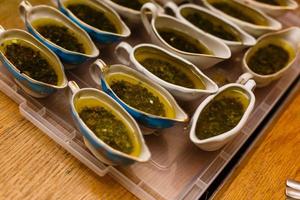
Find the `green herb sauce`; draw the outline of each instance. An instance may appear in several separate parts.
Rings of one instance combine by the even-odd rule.
[[[124,123],[108,110],[103,107],[85,107],[80,111],[79,116],[84,122],[101,140],[110,146],[115,149],[123,152],[127,154],[131,154],[134,150],[134,146],[131,140],[129,135],[129,131]]]
[[[286,4],[282,4],[280,1],[276,0],[255,0],[255,1],[267,4],[277,6],[283,6]]]
[[[241,41],[240,35],[237,30],[229,25],[227,25],[222,21],[218,19],[203,12],[198,11],[190,12],[186,11],[188,12],[182,12],[184,18],[185,18],[190,22],[200,29],[213,35],[223,39],[225,40],[234,41]]]
[[[113,22],[105,15],[105,13],[100,10],[96,9],[93,8],[85,4],[71,4],[66,7],[74,14],[74,15],[84,22],[92,26],[104,31],[115,33],[119,33],[118,29],[117,28]]]
[[[233,6],[228,3],[224,2],[213,2],[212,5],[216,8],[229,15],[233,17],[250,23],[259,25],[255,19],[253,19],[253,17],[249,15],[243,10]]]
[[[48,40],[65,49],[81,53],[85,53],[84,45],[81,43],[75,35],[75,33],[65,26],[61,25],[49,24],[41,24],[35,27],[38,32],[44,37]]]
[[[137,109],[145,112],[151,114],[159,116],[166,116],[166,112],[163,104],[157,96],[149,91],[148,89],[144,87],[139,84],[134,84],[124,80],[120,80],[116,81],[114,79],[110,85],[111,89],[115,92],[117,96],[121,99],[127,104]]]
[[[198,39],[193,38],[185,33],[172,29],[164,28],[160,28],[157,30],[159,34],[168,44],[177,49],[183,51],[192,53],[205,54],[211,54],[211,52],[201,43],[197,40]]]
[[[122,6],[130,8],[134,10],[140,10],[144,3],[149,2],[149,0],[110,0]]]
[[[193,81],[183,72],[169,62],[159,59],[151,58],[147,58],[141,61],[140,60],[141,66],[142,65],[152,73],[162,79],[170,83],[178,85],[189,88],[194,88],[196,87]]]
[[[55,71],[50,65],[47,59],[44,58],[41,54],[41,52],[30,47],[21,44],[20,41],[16,40],[12,40],[7,44],[2,44],[1,46],[4,50],[4,54],[9,61],[16,67],[20,70],[20,73],[23,73],[35,80],[46,83],[54,85],[58,85],[58,77]]]
[[[201,140],[216,136],[226,132],[230,130],[236,126],[242,118],[245,111],[248,105],[248,99],[242,92],[235,90],[228,90],[230,91],[225,91],[220,94],[205,107],[202,111],[197,122],[196,129],[196,136]]]
[[[248,62],[248,65],[250,69],[256,73],[263,75],[267,75],[272,74],[277,72],[286,66],[289,61],[290,57],[288,52],[283,48],[277,45],[271,44],[267,44],[269,45],[260,48],[251,56]]]

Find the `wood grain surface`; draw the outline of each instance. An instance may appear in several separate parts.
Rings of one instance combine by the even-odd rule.
[[[229,180],[222,188],[215,197],[215,199],[222,199],[229,200],[233,199],[242,200],[276,200],[285,199],[285,182],[287,178],[294,179],[300,181],[300,98],[300,91],[298,87],[298,93],[284,110],[284,111],[265,135],[260,139],[234,172]]]
[[[87,200],[94,199],[136,199],[133,195],[108,176],[103,177],[99,177],[72,156],[19,114],[18,106],[0,91],[0,199],[12,200],[35,199],[73,199],[71,200],[83,199]],[[286,178],[294,178],[300,180],[300,94],[297,95],[277,120],[268,132],[257,144],[233,174],[229,181],[217,195],[214,199],[256,199],[284,199],[284,185]],[[17,6],[20,1],[14,0],[0,0],[0,24],[6,28],[24,28],[22,23],[18,16]],[[51,1],[41,0],[31,0],[31,4],[51,4]]]

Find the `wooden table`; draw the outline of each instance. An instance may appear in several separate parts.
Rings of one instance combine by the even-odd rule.
[[[108,176],[100,178],[53,141],[19,114],[18,106],[1,92],[0,94],[0,199],[73,199],[136,199],[133,195]],[[293,99],[265,136],[258,142],[246,158],[237,168],[228,182],[217,195],[215,199],[284,199],[284,186],[286,178],[294,178],[300,180],[300,93],[298,89],[298,93]],[[0,0],[0,24],[6,28],[23,28],[23,24],[19,18],[17,7],[18,1],[12,0]],[[30,0],[32,4],[44,3],[51,4],[46,0]]]

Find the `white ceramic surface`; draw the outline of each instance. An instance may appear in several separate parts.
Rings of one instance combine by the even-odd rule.
[[[217,14],[228,19],[236,24],[241,28],[252,35],[257,37],[269,32],[273,31],[277,31],[281,29],[282,28],[282,24],[278,21],[270,17],[264,13],[259,10],[248,5],[240,1],[236,0],[229,0],[236,4],[240,6],[245,6],[261,16],[267,20],[267,25],[257,25],[247,22],[241,20],[233,17],[227,14],[216,8],[209,3],[213,0],[209,0],[203,0],[204,5],[211,10]],[[214,0],[212,1],[225,1],[223,0]]]
[[[288,12],[296,9],[299,7],[297,2],[294,0],[285,0],[286,4],[285,6],[276,6],[268,4],[267,4],[253,0],[242,0],[246,3],[268,14],[275,17],[282,15]]]
[[[71,110],[74,120],[76,124],[80,129],[82,134],[83,134],[84,140],[91,152],[99,159],[103,162],[109,165],[113,165],[132,164],[135,162],[146,162],[151,158],[151,154],[146,144],[140,129],[138,125],[135,120],[131,117],[127,111],[123,108],[108,95],[101,91],[93,88],[86,88],[80,89],[77,84],[73,81],[69,81],[70,95],[70,102]],[[76,110],[75,103],[78,99],[86,97],[93,97],[106,104],[110,106],[110,107],[120,118],[124,120],[133,131],[137,138],[141,147],[141,153],[137,156],[132,156],[117,150],[111,147],[96,136],[96,134],[91,130],[88,127],[80,117]]]
[[[278,79],[283,76],[286,71],[291,67],[296,60],[298,55],[299,55],[300,41],[300,28],[298,27],[291,27],[277,32],[271,33],[265,35],[260,38],[259,39],[256,45],[248,50],[245,54],[243,58],[243,71],[249,74],[249,77],[253,79],[257,82],[257,87],[263,87],[269,84],[273,81]],[[287,42],[292,48],[295,54],[295,57],[291,59],[289,63],[279,71],[273,74],[265,75],[261,75],[256,73],[251,70],[247,64],[247,61],[250,57],[251,53],[255,52],[258,48],[267,44],[271,44],[274,43],[274,39],[273,41],[269,41],[273,39],[274,37],[275,39],[279,38]]]
[[[171,9],[177,18],[193,26],[200,31],[204,33],[206,33],[213,37],[217,39],[219,39],[227,45],[230,49],[232,53],[234,53],[238,52],[247,47],[253,46],[256,42],[256,39],[252,36],[247,33],[235,24],[229,20],[217,14],[216,14],[210,10],[200,6],[193,4],[184,4],[180,6],[177,6],[174,2],[170,1],[163,6],[166,8]],[[211,34],[201,29],[194,25],[183,16],[181,12],[186,9],[188,10],[192,10],[192,12],[196,12],[205,13],[216,19],[221,21],[228,26],[232,27],[239,35],[241,39],[241,41],[232,41],[226,40]]]
[[[200,31],[176,18],[160,13],[155,5],[151,3],[145,3],[141,10],[141,14],[143,23],[153,43],[163,47],[175,54],[190,61],[196,65],[201,69],[208,68],[218,63],[231,57],[231,52],[229,48],[226,44],[219,40]],[[191,53],[182,51],[175,48],[170,45],[162,39],[157,30],[157,28],[165,28],[165,27],[179,31],[184,33],[188,35],[197,40],[206,46],[212,53],[212,55],[206,54]],[[151,17],[150,22],[148,18],[148,13],[151,13]]]
[[[188,61],[158,46],[151,44],[140,44],[132,48],[127,42],[122,42],[117,46],[115,51],[120,61],[124,64],[128,65],[132,63],[135,69],[142,73],[155,82],[162,86],[170,92],[176,99],[181,100],[188,101],[198,99],[204,95],[211,94],[217,92],[218,86],[208,77],[203,73],[194,65]],[[140,64],[136,58],[135,55],[136,52],[139,52],[139,50],[151,52],[169,59],[178,62],[187,67],[197,76],[201,79],[205,85],[206,89],[196,89],[188,88],[176,85],[165,81],[160,78],[152,73]],[[126,53],[126,55],[123,54]]]
[[[122,17],[126,18],[129,23],[136,24],[141,22],[141,12],[137,10],[132,9],[124,6],[122,6],[116,3],[111,0],[99,0],[97,1],[102,1],[106,3],[106,4],[110,6],[119,13]],[[148,1],[154,3],[158,6],[158,5],[154,0],[150,0]],[[160,12],[163,12],[163,10],[161,7],[159,8]]]
[[[203,150],[208,151],[215,151],[221,148],[237,136],[247,121],[254,107],[255,101],[255,97],[252,91],[256,85],[255,81],[251,79],[249,80],[247,75],[243,74],[236,83],[233,83],[225,85],[219,89],[218,93],[210,96],[203,101],[196,110],[194,115],[190,123],[191,123],[190,134],[190,140],[196,145]],[[196,128],[198,119],[201,113],[206,106],[218,95],[222,92],[229,89],[237,89],[243,92],[249,99],[249,105],[245,111],[243,116],[238,124],[232,129],[226,132],[216,136],[201,140],[196,135]]]

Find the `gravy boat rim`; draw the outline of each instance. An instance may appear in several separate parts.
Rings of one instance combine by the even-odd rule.
[[[133,58],[134,64],[139,66],[141,68],[145,69],[147,73],[152,75],[156,77],[156,79],[162,82],[169,87],[171,87],[175,89],[191,93],[195,92],[200,93],[204,93],[209,94],[217,92],[218,88],[218,86],[207,76],[198,68],[193,64],[191,62],[176,55],[159,46],[153,44],[147,43],[142,43],[132,47],[132,51],[130,53],[130,57]],[[178,85],[171,83],[168,82],[160,78],[151,72],[147,69],[141,64],[138,61],[135,56],[135,52],[140,48],[146,48],[152,48],[164,53],[165,54],[170,57],[172,57],[177,60],[187,65],[186,66],[192,71],[196,72],[196,75],[199,76],[199,79],[204,82],[201,78],[205,79],[211,85],[216,88],[213,90],[214,89],[209,90],[206,85],[206,89],[189,88]]]
[[[65,53],[69,53],[70,54],[83,56],[89,58],[94,58],[98,56],[100,52],[98,48],[95,45],[93,41],[86,31],[84,30],[78,25],[72,21],[62,13],[55,8],[52,7],[47,5],[34,5],[36,6],[31,6],[30,10],[26,10],[26,19],[25,23],[26,23],[31,27],[33,31],[37,34],[44,40],[56,48]],[[49,40],[42,35],[37,31],[35,27],[32,26],[32,21],[28,19],[28,16],[32,15],[33,10],[37,10],[40,9],[48,9],[52,11],[60,18],[62,18],[70,23],[70,25],[76,27],[77,30],[75,30],[68,25],[63,21],[59,20],[59,23],[63,23],[62,24],[70,29],[80,36],[84,35],[84,36],[87,40],[92,51],[90,54],[73,51],[66,49],[60,46]],[[57,18],[53,20],[58,21]],[[39,19],[43,18],[45,17],[39,17],[41,18]]]
[[[231,57],[231,51],[227,45],[223,42],[221,40],[217,39],[212,36],[205,33],[203,33],[195,28],[189,24],[185,23],[178,19],[165,14],[159,14],[159,15],[151,19],[151,27],[156,37],[161,42],[166,46],[176,52],[183,55],[188,56],[199,56],[211,58],[223,59],[227,59]],[[205,45],[206,49],[207,48],[214,53],[210,54],[200,53],[194,53],[180,50],[174,47],[168,43],[162,38],[158,32],[156,25],[157,20],[163,19],[164,18],[173,21],[176,23],[179,23],[185,26],[199,36],[200,37],[196,37],[192,36],[193,38],[199,42],[200,42]],[[223,46],[223,50],[222,55],[219,55],[219,56],[215,54],[215,47],[214,49],[210,48],[207,47],[206,42],[202,42],[207,38],[203,38],[202,40],[198,39],[204,36],[211,39]],[[177,31],[179,30],[175,28],[176,32]],[[185,31],[180,31],[183,32]]]
[[[190,24],[194,26],[204,32],[221,40],[226,44],[231,46],[236,45],[240,45],[251,46],[255,44],[256,43],[256,39],[251,35],[242,29],[237,25],[229,20],[225,18],[223,18],[219,16],[215,13],[208,9],[204,7],[201,7],[197,5],[190,3],[186,3],[188,4],[183,4],[179,6],[178,7],[178,13],[181,17],[183,19]],[[248,40],[252,40],[247,43],[248,42],[238,41],[233,41],[224,39],[209,33],[194,25],[188,20],[181,14],[181,10],[185,9],[187,8],[191,8],[198,11],[203,12],[223,22],[228,26],[236,30],[243,39],[242,40],[246,37]]]
[[[245,2],[234,0],[232,0],[233,2],[241,5],[247,7],[247,8],[252,10],[258,14],[262,16],[267,20],[268,24],[269,25],[259,25],[247,22],[237,18],[233,17],[230,15],[216,8],[206,0],[203,0],[204,5],[211,10],[215,10],[219,13],[222,13],[222,15],[227,17],[229,19],[238,24],[240,24],[244,26],[248,26],[250,28],[258,30],[265,30],[276,31],[281,29],[282,28],[282,24],[278,21],[275,19],[269,16],[263,12],[259,10],[254,8],[248,4],[245,3]],[[270,23],[274,23],[273,25]]]
[[[70,15],[78,21],[78,23],[80,23],[98,33],[106,34],[124,38],[129,37],[131,34],[131,32],[127,25],[124,22],[116,11],[104,3],[100,1],[91,1],[94,3],[99,5],[95,7],[99,7],[98,6],[105,8],[108,11],[117,19],[119,24],[121,25],[123,30],[122,33],[116,33],[102,30],[91,25],[90,25],[82,20],[80,19],[64,5],[63,0],[56,0],[59,1],[61,5],[69,14]],[[92,0],[88,0],[90,1]]]
[[[275,77],[281,74],[290,68],[297,58],[300,52],[299,51],[300,46],[296,50],[293,49],[294,52],[295,50],[295,54],[294,58],[286,64],[283,68],[276,72],[271,74],[265,75],[259,74],[253,71],[248,65],[247,60],[251,52],[254,51],[253,47],[249,48],[244,55],[243,60],[244,61],[242,61],[245,68],[247,69],[248,73],[250,73],[257,77],[262,78],[270,78]],[[257,44],[255,45],[260,45],[260,41],[261,42],[265,40],[268,41],[270,38],[278,36],[279,37],[284,34],[287,33],[292,34],[288,32],[291,31],[295,29],[299,29],[299,33],[298,37],[300,37],[300,28],[296,27],[297,26],[293,26],[279,31],[268,33],[262,36],[257,40]],[[286,40],[284,37],[282,39],[288,42],[289,42],[287,38]],[[300,44],[300,40],[299,39],[299,44]]]
[[[63,83],[59,85],[55,85],[36,80],[24,73],[20,73],[22,72],[12,63],[10,61],[4,54],[1,50],[0,53],[2,55],[6,62],[10,64],[14,69],[16,71],[22,76],[31,82],[37,84],[41,85],[58,89],[62,89],[67,87],[67,85],[68,81],[64,71],[64,68],[60,60],[57,56],[57,55],[52,52],[49,48],[38,40],[33,36],[25,31],[20,29],[15,29],[1,30],[2,28],[0,25],[0,42],[2,41],[1,37],[4,33],[9,34],[13,34],[14,32],[18,32],[25,35],[29,37],[35,42],[37,43],[37,44],[32,43],[34,42],[28,40],[21,37],[19,38],[14,38],[23,40],[33,46],[35,50],[43,51],[42,52],[47,55],[52,55],[50,56],[54,58],[48,58],[55,61],[60,70],[59,72],[61,73],[63,78],[62,82]],[[37,45],[40,45],[47,50],[49,52],[46,52],[37,46]]]
[[[231,83],[221,87],[217,93],[210,96],[205,99],[198,107],[195,112],[192,120],[191,121],[191,127],[190,131],[189,136],[192,142],[196,144],[203,144],[213,142],[218,142],[223,141],[231,136],[232,136],[239,132],[239,131],[245,124],[249,116],[254,108],[255,102],[255,96],[251,90],[244,85],[237,83]],[[218,95],[224,91],[229,89],[229,91],[231,87],[232,89],[236,88],[241,89],[243,93],[249,97],[249,103],[242,117],[235,127],[228,131],[215,136],[204,139],[199,139],[196,135],[196,128],[198,120],[204,108]]]
[[[177,116],[177,114],[174,118],[166,117],[150,114],[135,108],[131,106],[118,97],[107,82],[105,78],[106,75],[110,73],[111,72],[106,71],[105,73],[101,73],[100,79],[104,81],[109,90],[115,95],[118,100],[134,111],[140,113],[144,115],[152,118],[159,119],[170,120],[176,122],[187,122],[189,119],[188,115],[185,112],[178,104],[172,95],[164,88],[158,84],[154,83],[153,82],[153,81],[139,72],[125,65],[121,64],[114,64],[109,66],[109,69],[118,68],[122,69],[119,72],[119,69],[117,73],[125,73],[121,71],[126,70],[138,76],[139,77],[133,77],[140,81],[144,84],[148,85],[158,92],[162,96],[172,105],[172,109],[174,109],[175,113],[180,112],[183,116],[184,114],[184,118],[180,119]],[[129,76],[133,76],[131,75],[129,74]],[[124,74],[128,75],[127,73]],[[115,73],[117,72],[112,72]]]
[[[80,122],[84,129],[88,131],[89,135],[91,135],[94,141],[95,141],[106,149],[106,150],[114,153],[125,158],[140,162],[146,162],[150,159],[151,155],[151,153],[148,148],[146,144],[140,128],[137,123],[129,113],[111,97],[107,94],[104,92],[94,88],[81,88],[74,92],[71,97],[70,102],[72,111],[77,119],[79,119]],[[139,156],[133,156],[120,151],[113,148],[107,144],[99,138],[96,135],[85,123],[81,118],[75,107],[75,103],[76,99],[75,99],[78,95],[82,95],[84,96],[85,95],[80,93],[90,92],[89,91],[95,92],[108,98],[106,101],[96,97],[99,101],[104,102],[109,105],[114,104],[123,112],[121,113],[117,110],[114,108],[109,108],[116,112],[120,115],[126,115],[127,118],[131,121],[132,127],[134,130],[134,134],[138,136],[138,139],[141,146],[141,152],[143,148],[146,152],[146,158],[142,158],[142,151]],[[126,119],[126,123],[129,124],[129,121],[128,123]],[[93,148],[97,149],[96,147]]]

